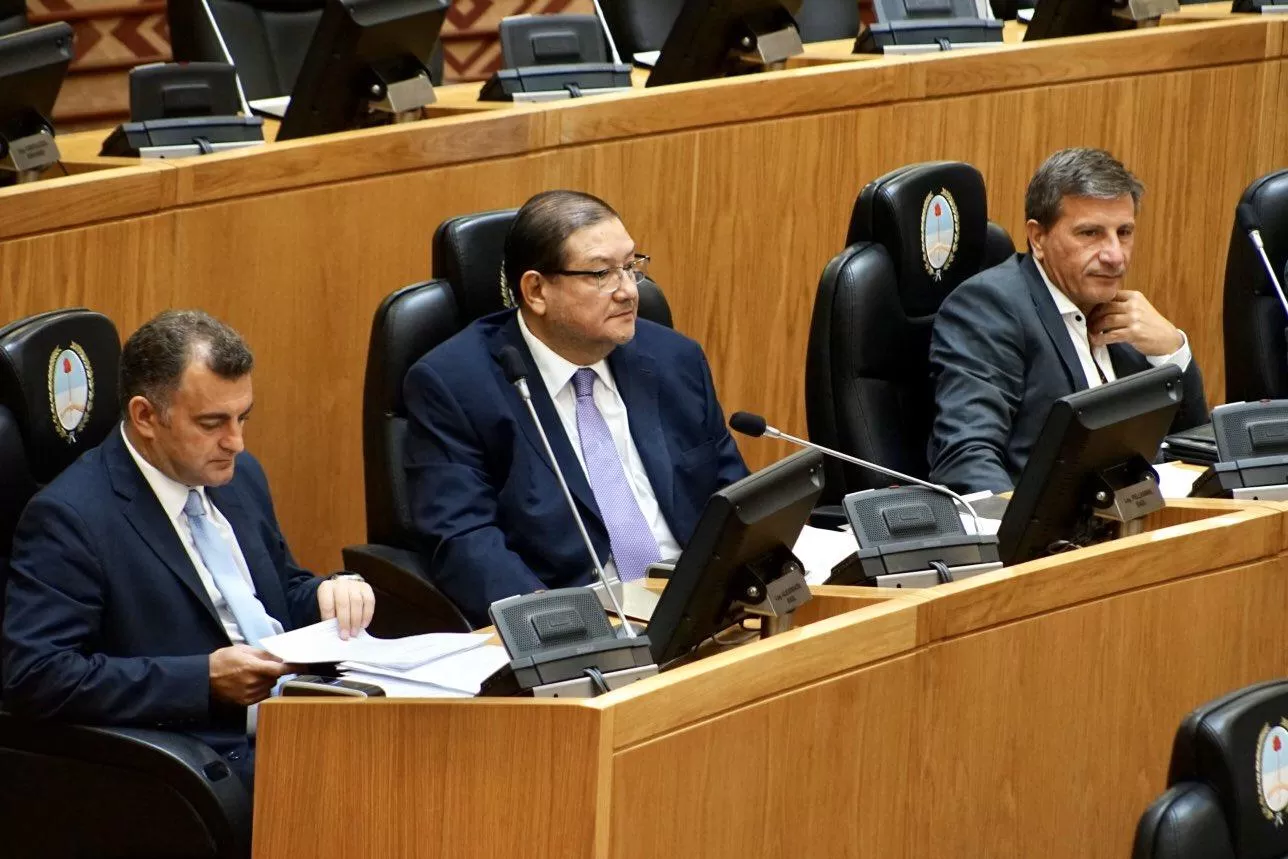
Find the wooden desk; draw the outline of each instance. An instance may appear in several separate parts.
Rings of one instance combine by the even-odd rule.
[[[429,276],[431,232],[449,215],[517,205],[540,189],[576,186],[617,205],[666,292],[678,327],[705,346],[724,409],[761,411],[785,429],[804,432],[803,366],[818,273],[842,246],[855,196],[864,183],[905,163],[943,158],[970,161],[987,177],[991,218],[1022,236],[1022,194],[1034,167],[1054,149],[1073,144],[1108,146],[1147,184],[1130,281],[1187,332],[1214,403],[1224,391],[1220,306],[1233,203],[1251,180],[1288,162],[1288,125],[1283,112],[1284,21],[1257,18],[1012,46],[1001,63],[997,50],[839,64],[523,108],[490,110],[162,164],[117,168],[0,191],[0,274],[5,318],[81,303],[108,313],[125,333],[165,306],[202,306],[242,330],[257,353],[256,412],[247,440],[268,471],[285,531],[300,560],[319,571],[337,567],[341,545],[364,541],[360,409],[369,320],[383,295]],[[783,455],[787,448],[763,440],[739,442],[753,467]]]
[[[823,609],[813,623],[587,701],[477,700],[360,702],[273,700],[260,710],[256,795],[255,859],[297,856],[304,831],[315,857],[555,857],[613,859],[848,857],[1105,857],[1126,855],[1140,811],[1164,788],[1172,735],[1187,710],[1226,691],[1288,671],[1281,632],[1288,588],[1284,505],[1189,501],[1160,512],[1150,533],[922,592],[896,592],[854,611]]]

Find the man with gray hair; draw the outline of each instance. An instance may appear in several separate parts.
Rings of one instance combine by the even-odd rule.
[[[15,532],[3,630],[4,706],[24,716],[93,724],[168,728],[194,734],[222,755],[249,787],[253,782],[255,705],[269,696],[282,676],[296,670],[258,647],[262,638],[335,616],[344,636],[355,634],[370,622],[375,604],[371,587],[349,573],[323,581],[295,564],[277,523],[264,471],[244,447],[243,428],[253,405],[251,351],[235,330],[199,311],[167,311],[140,327],[122,348],[120,378],[122,424],[103,443],[77,460],[30,501]]]
[[[1188,428],[1208,420],[1202,378],[1184,333],[1162,316],[1140,292],[1124,289],[1143,186],[1119,161],[1103,150],[1073,147],[1053,153],[1031,178],[1024,203],[1029,254],[1020,254],[965,281],[944,300],[934,324],[929,363],[935,387],[936,411],[928,448],[932,480],[962,492],[1011,490],[1019,478],[1054,400],[1168,362],[1184,370],[1184,401],[1172,430]]]

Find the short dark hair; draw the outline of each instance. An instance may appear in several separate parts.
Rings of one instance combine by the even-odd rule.
[[[510,293],[506,301],[516,305],[522,301],[520,282],[525,271],[550,272],[568,267],[564,255],[566,239],[579,229],[621,216],[603,200],[588,193],[569,190],[554,190],[538,194],[527,201],[519,210],[506,236],[504,252],[502,291]]]
[[[123,416],[127,413],[128,404],[133,397],[142,396],[159,409],[167,408],[188,364],[197,359],[217,375],[228,380],[240,379],[252,371],[254,362],[253,354],[241,336],[229,326],[200,310],[167,310],[147,322],[132,334],[123,346],[120,362],[120,403]]]
[[[1041,165],[1030,180],[1025,197],[1025,218],[1039,223],[1044,229],[1048,229],[1060,218],[1062,199],[1067,196],[1114,199],[1130,195],[1137,210],[1144,192],[1144,185],[1124,165],[1105,150],[1092,148],[1067,148],[1054,153]]]

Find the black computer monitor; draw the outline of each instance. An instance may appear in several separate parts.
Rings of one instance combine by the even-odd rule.
[[[998,533],[1001,561],[1011,565],[1093,542],[1099,537],[1095,512],[1109,507],[1113,498],[1097,498],[1102,476],[1108,475],[1111,484],[1127,487],[1152,474],[1152,464],[1183,399],[1181,369],[1169,364],[1063,397],[1053,405],[1004,514]]]
[[[57,161],[57,151],[53,144],[52,109],[73,55],[71,26],[62,21],[17,32],[0,38],[0,185],[11,184]],[[18,140],[41,140],[42,133],[49,139],[37,146],[35,142],[22,145],[22,151],[10,148]]]
[[[648,628],[652,654],[660,668],[683,658],[706,639],[741,619],[735,604],[746,597],[748,585],[757,581],[773,581],[783,574],[783,564],[794,561],[790,551],[822,491],[824,479],[822,454],[803,450],[712,494],[701,518],[653,612]],[[801,581],[802,593],[789,595],[802,603],[809,593]]]
[[[1113,16],[1114,0],[1038,0],[1032,17],[1025,31],[1024,41],[1085,35],[1129,28],[1133,22]]]
[[[403,87],[419,92],[430,83],[430,59],[448,8],[449,0],[327,0],[277,135],[278,140],[299,138],[389,122],[393,115],[371,109],[388,94],[396,102],[404,98]]]
[[[649,87],[716,78],[744,71],[754,70],[755,66],[747,64],[739,55],[760,48],[771,53],[770,61],[777,61],[800,51],[798,30],[794,17],[803,0],[686,0],[670,31],[647,81]],[[785,53],[777,49],[784,37],[773,34],[785,34],[785,43],[795,39],[795,47]]]

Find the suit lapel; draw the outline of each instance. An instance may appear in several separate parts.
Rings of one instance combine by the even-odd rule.
[[[1039,272],[1035,260],[1031,255],[1025,257],[1021,264],[1034,306],[1043,325],[1062,363],[1069,383],[1073,391],[1080,391],[1087,388],[1087,381],[1063,317],[1059,313]]]
[[[602,521],[590,487],[539,371],[518,327],[517,314],[505,321],[491,338],[491,353],[496,364],[493,370],[501,382],[507,402],[516,422],[542,462],[553,471],[547,453],[526,406],[515,387],[506,380],[499,359],[500,352],[507,345],[516,347],[524,359],[529,389],[534,407],[572,494],[586,512]]]
[[[673,521],[673,466],[666,442],[659,409],[658,377],[653,360],[638,349],[636,343],[632,341],[615,349],[607,359],[618,390],[626,407],[631,435],[664,517],[669,522]]]
[[[111,432],[104,444],[104,456],[114,490],[127,502],[126,517],[144,542],[167,568],[205,609],[222,633],[223,625],[173,525],[127,449],[118,429]]]
[[[263,544],[255,525],[255,519],[245,507],[235,481],[224,487],[211,487],[207,489],[207,494],[213,504],[228,522],[233,531],[252,578],[257,596],[267,612],[289,629],[290,619],[275,565]]]

